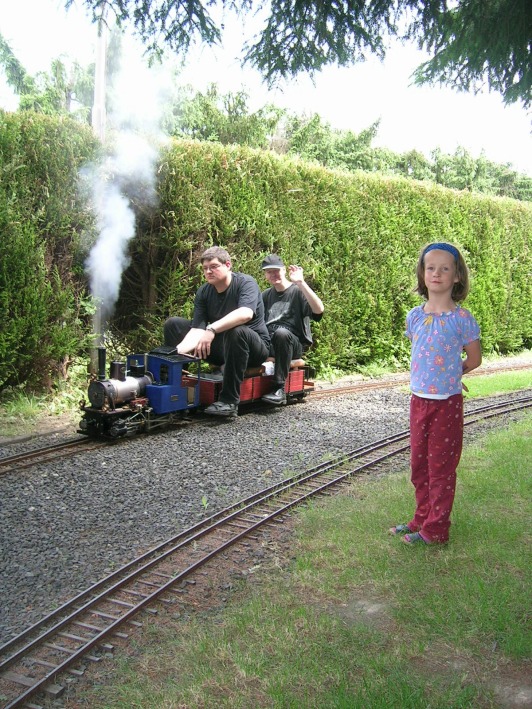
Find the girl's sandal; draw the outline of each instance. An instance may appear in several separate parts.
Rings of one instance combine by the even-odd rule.
[[[407,533],[411,531],[407,524],[398,524],[388,530],[390,535],[399,535]]]
[[[419,543],[428,544],[418,532],[406,534],[402,540],[405,544],[409,545],[413,545]]]

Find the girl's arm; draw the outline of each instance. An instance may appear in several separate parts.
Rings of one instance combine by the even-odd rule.
[[[467,357],[462,361],[462,373],[465,374],[470,372],[480,366],[482,359],[480,340],[474,340],[463,347]]]

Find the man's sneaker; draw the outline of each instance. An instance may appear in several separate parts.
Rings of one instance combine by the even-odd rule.
[[[263,402],[279,406],[286,405],[287,401],[286,393],[283,388],[276,389],[276,391],[266,395],[261,398]]]
[[[207,407],[204,411],[205,414],[210,415],[225,417],[236,417],[238,414],[238,405],[236,404],[225,403],[221,401],[217,401]]]

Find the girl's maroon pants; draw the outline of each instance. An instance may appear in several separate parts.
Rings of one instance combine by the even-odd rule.
[[[410,405],[411,481],[415,489],[416,509],[414,517],[407,525],[413,531],[419,531],[424,540],[430,543],[443,543],[449,539],[450,517],[455,494],[456,480],[456,470],[461,457],[463,436],[463,397],[461,393],[443,400],[427,399],[412,395]]]

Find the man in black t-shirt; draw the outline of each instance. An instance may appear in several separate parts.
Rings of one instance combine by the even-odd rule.
[[[285,381],[289,373],[291,361],[300,357],[312,343],[310,320],[319,321],[324,313],[323,302],[304,280],[302,267],[295,265],[289,265],[288,279],[286,269],[280,257],[273,253],[264,259],[261,265],[264,274],[271,287],[264,291],[262,295],[264,306],[266,325],[271,338],[270,355],[275,358],[274,381],[274,391],[261,399],[265,402],[276,405],[286,405]]]
[[[231,258],[225,249],[215,246],[206,250],[200,257],[206,281],[196,292],[192,321],[179,317],[168,318],[164,326],[164,344],[175,348],[179,354],[192,354],[213,364],[224,365],[223,381],[220,399],[205,409],[206,414],[228,417],[237,416],[241,385],[247,366],[260,366],[268,356],[270,339],[265,323],[263,303],[259,287],[254,278],[248,275],[232,271]]]

